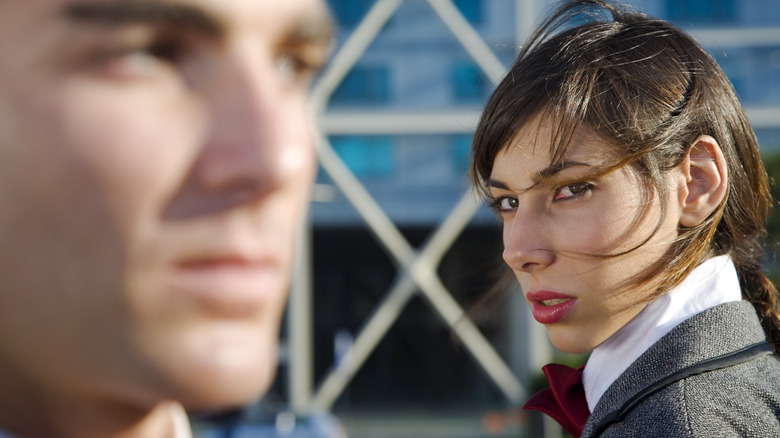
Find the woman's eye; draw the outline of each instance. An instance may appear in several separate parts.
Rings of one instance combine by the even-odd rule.
[[[493,200],[490,203],[490,208],[499,214],[514,211],[518,206],[518,199],[514,197],[504,196]]]
[[[555,192],[553,200],[555,201],[564,200],[574,199],[580,197],[588,192],[593,188],[592,184],[586,183],[575,183],[558,188]]]

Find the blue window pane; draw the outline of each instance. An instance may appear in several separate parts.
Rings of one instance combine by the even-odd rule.
[[[336,21],[343,26],[353,26],[358,24],[374,1],[375,0],[327,0],[330,6]]]
[[[460,175],[466,174],[468,172],[470,164],[470,156],[472,139],[472,135],[456,135],[453,140],[452,147],[452,157],[456,173]]]
[[[395,162],[392,139],[386,136],[335,136],[330,139],[332,146],[345,163],[356,176],[360,177],[379,178],[391,176],[395,169]]]
[[[487,77],[477,65],[471,62],[460,62],[454,64],[451,69],[452,90],[454,98],[459,101],[478,101],[487,95],[489,84]]]
[[[736,10],[734,0],[666,0],[668,18],[672,20],[698,21],[717,22],[732,22],[736,20]]]
[[[482,6],[482,0],[455,0],[454,3],[467,20],[473,25],[481,24],[483,19]]]
[[[743,105],[776,105],[780,100],[780,47],[734,47],[725,51],[715,50],[713,55],[733,84]]]
[[[355,66],[347,75],[333,94],[331,101],[335,103],[381,103],[388,102],[390,98],[390,76],[388,67],[384,66]]]

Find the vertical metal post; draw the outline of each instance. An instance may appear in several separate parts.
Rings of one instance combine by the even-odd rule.
[[[313,390],[313,328],[311,262],[311,228],[309,219],[299,229],[296,266],[294,277],[292,282],[288,307],[287,329],[288,335],[288,382],[290,405],[291,409],[297,414],[304,414],[308,412]]]
[[[540,12],[539,4],[539,0],[515,0],[516,24],[516,42],[519,47],[525,44],[532,31]]]

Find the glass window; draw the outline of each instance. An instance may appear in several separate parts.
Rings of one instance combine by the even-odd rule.
[[[343,26],[354,26],[358,24],[362,18],[363,18],[374,1],[372,0],[328,0],[328,2],[335,18],[338,23]]]
[[[479,101],[487,95],[489,85],[489,81],[479,66],[472,62],[458,62],[452,65],[451,72],[451,76],[453,97],[458,101]]]
[[[332,103],[383,103],[390,101],[390,79],[389,68],[386,66],[361,66],[357,65],[347,75],[335,91],[331,99]]]
[[[333,136],[330,140],[334,149],[353,173],[358,177],[380,178],[391,176],[395,168],[395,163],[392,139],[387,136]]]
[[[468,172],[470,164],[470,152],[472,140],[472,135],[466,134],[461,134],[456,136],[455,134],[452,145],[452,158],[454,165],[454,169],[457,174],[462,175],[466,174]]]
[[[736,20],[736,9],[734,0],[667,0],[666,4],[668,17],[670,20],[685,21],[711,22],[716,23],[732,22]]]
[[[455,0],[454,3],[467,20],[473,25],[477,25],[482,23],[483,19],[482,4],[482,0]]]

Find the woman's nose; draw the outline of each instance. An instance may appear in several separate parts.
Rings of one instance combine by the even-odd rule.
[[[511,221],[505,221],[503,234],[504,246],[503,259],[513,271],[527,272],[531,273],[544,268],[554,262],[555,254],[549,244],[549,235],[539,218],[534,214],[518,209]]]

